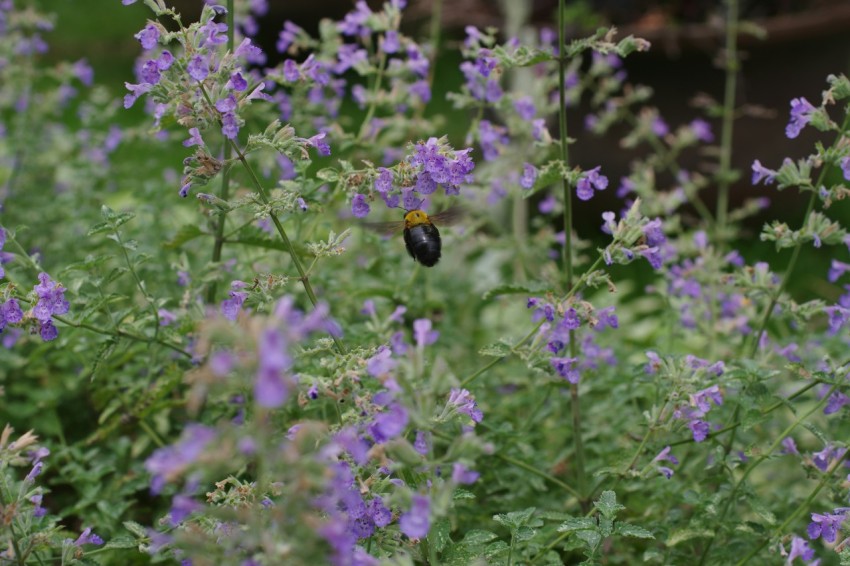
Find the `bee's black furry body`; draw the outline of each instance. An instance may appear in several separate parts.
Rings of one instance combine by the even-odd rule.
[[[423,223],[404,229],[403,235],[407,250],[414,260],[419,262],[426,267],[432,267],[438,262],[441,256],[441,239],[438,229],[431,223]]]

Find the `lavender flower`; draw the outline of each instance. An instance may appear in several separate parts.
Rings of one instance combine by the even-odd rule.
[[[224,317],[232,321],[236,321],[238,315],[245,301],[248,296],[248,292],[238,290],[244,288],[248,285],[245,282],[236,280],[231,283],[231,291],[228,292],[229,298],[221,302],[221,311]]]
[[[594,189],[598,191],[604,190],[608,185],[608,181],[607,177],[598,173],[601,167],[598,166],[585,172],[578,181],[576,187],[576,194],[580,200],[586,201],[592,198],[594,193]]]
[[[791,108],[790,116],[790,120],[786,128],[786,136],[791,139],[798,137],[800,131],[812,120],[812,115],[817,109],[803,97],[792,99],[790,104]]]
[[[200,457],[207,445],[215,439],[216,433],[214,429],[198,424],[191,424],[186,427],[177,443],[167,447],[158,449],[145,461],[145,468],[152,475],[151,490],[152,494],[158,494],[167,481],[173,480],[180,474],[192,463]]]
[[[402,533],[413,539],[420,539],[426,537],[430,529],[430,501],[428,497],[424,495],[414,495],[411,504],[411,508],[406,512],[401,514],[399,521],[399,527]]]
[[[476,423],[483,421],[483,413],[478,409],[477,404],[468,390],[464,389],[452,388],[447,405],[454,408],[459,413],[468,415]]]
[[[370,210],[370,205],[366,201],[366,197],[362,194],[357,193],[352,200],[351,211],[354,216],[358,218],[364,218],[369,214]]]
[[[833,513],[826,513],[822,514],[812,513],[811,516],[812,520],[808,526],[807,531],[809,538],[813,540],[822,537],[825,542],[831,543],[835,542],[837,533],[846,517],[846,513],[850,508],[836,508]]]

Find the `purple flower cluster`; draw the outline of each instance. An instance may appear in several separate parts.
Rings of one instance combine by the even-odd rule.
[[[598,333],[607,328],[618,328],[619,322],[612,306],[595,311],[588,303],[582,302],[578,303],[581,312],[574,306],[566,306],[557,305],[537,297],[530,297],[527,302],[527,308],[533,309],[532,320],[537,321],[545,319],[538,334],[546,341],[546,350],[550,355],[549,362],[556,373],[571,384],[578,384],[582,371],[596,369],[600,363],[611,365],[617,364],[612,349],[598,347],[593,332],[582,337],[580,350],[583,357],[565,357],[560,355],[568,346],[571,332],[580,329],[583,320],[588,321],[589,326]]]
[[[314,332],[323,331],[335,336],[341,335],[341,328],[329,317],[329,310],[326,304],[320,303],[309,314],[305,314],[294,306],[292,297],[284,297],[277,304],[267,326],[261,331],[257,344],[257,364],[254,388],[255,401],[260,407],[275,408],[282,406],[287,400],[295,384],[295,379],[291,372],[292,358],[287,351]]]
[[[600,165],[585,172],[579,179],[576,186],[576,194],[579,199],[585,201],[590,200],[594,194],[594,190],[599,191],[606,189],[608,185],[608,178],[599,173]]]
[[[636,203],[632,203],[631,208],[623,214],[622,218],[617,222],[615,212],[607,211],[602,213],[603,222],[602,231],[613,236],[614,240],[603,252],[603,259],[608,266],[616,262],[621,263],[629,263],[637,257],[642,257],[647,260],[654,269],[660,269],[665,262],[676,256],[676,250],[668,244],[666,236],[663,231],[661,218],[649,219],[637,211]]]
[[[67,313],[70,305],[64,296],[65,288],[53,282],[47,273],[40,273],[38,277],[40,283],[34,286],[33,290],[38,297],[38,301],[32,310],[33,317],[39,321],[40,333],[43,340],[50,341],[58,337],[58,331],[53,323],[53,316]]]
[[[710,425],[705,419],[711,407],[711,402],[716,406],[722,405],[724,399],[718,385],[714,385],[690,395],[689,402],[689,406],[678,408],[674,413],[675,418],[687,420],[687,424],[692,433],[695,442],[701,442],[705,440],[710,432]],[[716,362],[718,363],[708,367],[708,371],[715,371],[718,376],[723,372],[722,362]],[[708,363],[701,359],[700,362]],[[716,368],[713,370],[709,368]]]
[[[459,195],[460,185],[472,181],[471,173],[475,165],[470,156],[472,149],[454,150],[443,140],[432,137],[425,142],[418,142],[412,148],[412,153],[394,168],[378,167],[373,186],[388,208],[397,208],[401,205],[406,210],[414,210],[423,206],[424,199],[435,192],[442,185],[446,195]],[[352,213],[358,217],[365,217],[370,211],[365,195],[355,194],[352,203]]]
[[[474,60],[461,62],[460,69],[465,79],[465,88],[474,99],[489,103],[497,103],[504,94],[499,81],[501,73],[496,71],[499,64],[497,59],[492,54],[492,50],[485,48],[481,48],[477,52]],[[466,28],[468,35],[472,29],[478,34],[477,28],[470,26]]]

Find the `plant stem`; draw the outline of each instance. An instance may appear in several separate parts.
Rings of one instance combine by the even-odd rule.
[[[580,501],[581,499],[581,494],[569,485],[555,477],[532,466],[522,461],[506,455],[495,453],[494,457],[508,463],[527,471],[558,486],[566,491]]]
[[[161,327],[159,314],[153,299],[147,291],[144,285],[133,266],[118,228],[113,225],[112,230],[126,263],[127,267],[134,279],[137,287],[143,295],[149,306],[155,320],[154,334],[154,338],[158,337],[160,325]]]
[[[755,469],[770,457],[779,445],[793,430],[824,405],[830,397],[842,384],[836,382],[827,393],[808,411],[802,414],[783,431],[777,436],[775,441],[762,453],[761,457],[754,462],[746,469],[741,477],[734,485],[718,518],[718,524],[723,524],[725,518],[734,501],[737,494],[741,486]],[[712,537],[707,544],[699,562],[699,565],[705,564],[716,537]]]
[[[731,163],[736,86],[739,63],[737,56],[738,6],[737,0],[726,0],[727,13],[726,18],[725,67],[726,71],[719,164],[719,170],[717,175],[718,185],[718,194],[715,230],[715,238],[718,242],[725,238],[728,208],[731,173]]]
[[[565,80],[567,60],[564,56],[565,48],[565,0],[559,0],[558,9],[558,26],[559,48],[558,66],[559,82],[559,122],[560,156],[565,168],[569,167],[569,157],[567,141],[566,93]],[[577,384],[570,384],[570,392],[576,475],[579,491],[583,492],[585,483],[584,454],[581,430],[580,402]],[[573,273],[572,254],[572,200],[570,186],[565,177],[562,181],[564,204],[563,218],[565,237],[565,243],[563,251],[563,257],[565,272],[565,289],[572,288]],[[577,352],[575,335],[574,331],[570,329],[569,336],[570,357],[576,357]]]
[[[280,221],[275,213],[270,211],[269,215],[287,250],[299,274],[301,282],[311,302],[314,307],[318,304],[318,300],[314,292],[311,284],[297,254]],[[267,192],[245,157],[233,140],[229,140],[231,145],[238,158],[248,173],[263,203],[269,205],[270,201]],[[331,334],[331,337],[339,353],[343,354],[347,351],[339,338]]]
[[[801,503],[795,511],[780,525],[774,531],[775,536],[781,534],[792,522],[798,518],[801,513],[808,509],[811,503],[817,495],[834,475],[837,470],[844,467],[844,463],[850,455],[850,451],[847,451],[844,457],[837,459],[830,470],[823,476],[818,484],[803,503]],[[747,556],[737,563],[737,566],[745,564],[752,558],[758,554],[768,543],[770,539],[765,537]]]
[[[220,262],[222,255],[222,250],[225,242],[224,233],[226,218],[226,212],[220,212],[215,221],[214,233],[215,233],[214,245],[212,255],[212,262],[216,263]],[[234,0],[227,0],[227,44],[229,52],[233,53],[235,47],[234,30]],[[229,193],[230,171],[226,166],[222,172],[222,182],[219,197],[225,201],[229,198]],[[214,303],[216,298],[217,286],[217,282],[213,281],[210,285],[207,291],[207,303]],[[225,140],[223,151],[223,162],[226,163],[231,159],[231,145]]]

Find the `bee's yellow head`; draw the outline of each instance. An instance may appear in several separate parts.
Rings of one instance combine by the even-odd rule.
[[[432,223],[428,215],[424,211],[416,209],[417,210],[412,210],[406,213],[404,217],[405,227],[409,229],[410,228],[419,225]]]

